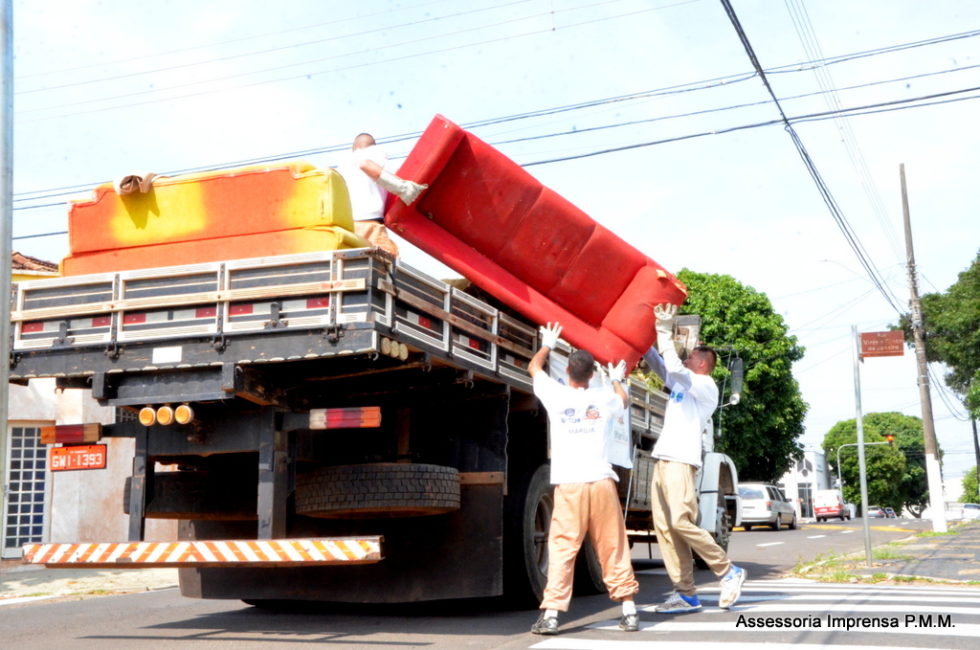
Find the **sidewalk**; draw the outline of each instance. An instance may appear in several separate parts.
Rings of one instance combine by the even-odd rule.
[[[72,597],[81,597],[146,591],[177,587],[177,569],[48,569],[41,565],[24,564],[20,559],[0,561],[0,606],[36,600]]]
[[[866,566],[863,553],[813,565],[804,576],[820,580],[832,579],[846,581],[868,577],[880,580],[923,580],[980,586],[980,520],[950,523],[950,534],[933,536],[912,536],[904,540],[874,547],[872,567]],[[177,587],[177,569],[48,569],[43,566],[24,564],[19,560],[3,560],[0,564],[0,606],[42,599],[81,597],[166,589]]]
[[[950,522],[946,534],[923,533],[901,540],[872,547],[872,560],[869,567],[864,551],[815,563],[799,572],[799,576],[828,581],[852,581],[859,579],[890,580],[898,582],[926,581],[969,585],[980,587],[980,519],[966,522]]]

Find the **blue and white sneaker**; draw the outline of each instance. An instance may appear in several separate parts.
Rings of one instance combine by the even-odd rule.
[[[742,568],[732,565],[728,573],[721,579],[720,584],[719,607],[723,609],[728,609],[732,607],[738,599],[740,595],[742,586],[746,578],[746,573]]]
[[[696,612],[702,608],[698,595],[686,596],[675,591],[670,594],[664,603],[656,606],[653,612],[666,614]]]

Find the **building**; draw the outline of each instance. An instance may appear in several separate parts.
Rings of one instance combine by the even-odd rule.
[[[781,478],[777,484],[782,490],[789,501],[793,503],[797,513],[797,517],[801,519],[813,517],[813,496],[817,490],[829,489],[836,485],[836,479],[828,470],[823,450],[806,450],[802,459],[796,462]]]

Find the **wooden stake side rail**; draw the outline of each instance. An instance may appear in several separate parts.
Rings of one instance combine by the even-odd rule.
[[[258,540],[208,540],[169,542],[70,543],[28,544],[23,546],[25,563],[42,564],[50,568],[174,568],[250,566],[263,567],[348,565],[376,563],[383,559],[381,548],[382,536],[358,537]]]
[[[529,391],[532,384],[526,368],[539,343],[538,328],[429,275],[369,248],[271,257],[22,282],[17,284],[13,314],[15,363],[10,372],[15,377],[65,376],[59,357],[102,349],[121,356],[115,364],[90,354],[93,364],[86,372],[117,372],[122,368],[147,366],[126,366],[129,352],[115,346],[155,345],[192,348],[196,341],[270,334],[269,345],[278,360],[316,357],[308,348],[308,338],[296,337],[298,351],[291,350],[288,332],[335,331],[344,328],[374,328],[402,343]],[[636,379],[630,381],[631,422],[646,438],[656,438],[662,422],[664,398]],[[199,344],[202,354],[184,354],[178,362],[157,361],[156,347],[151,372],[187,366],[191,357],[195,366],[208,365],[210,344]],[[324,352],[336,354],[336,349],[324,346]]]

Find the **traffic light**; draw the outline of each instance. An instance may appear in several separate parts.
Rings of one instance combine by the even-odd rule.
[[[886,441],[889,445],[893,445],[895,436],[889,433],[884,435]]]

